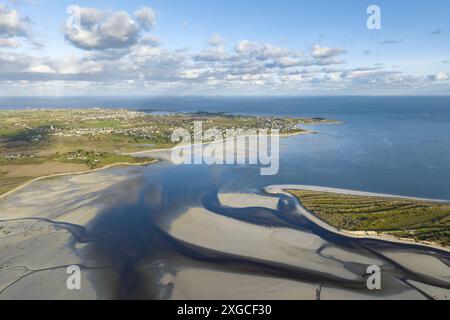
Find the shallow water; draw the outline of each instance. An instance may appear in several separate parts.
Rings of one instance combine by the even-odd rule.
[[[436,199],[450,199],[450,108],[447,103],[450,99],[422,100],[422,105],[410,98],[388,100],[392,105],[374,109],[375,103],[387,100],[373,100],[367,105],[357,98],[341,109],[327,105],[333,100],[289,100],[290,106],[283,100],[277,114],[296,116],[324,116],[344,121],[343,123],[312,126],[307,128],[317,131],[318,135],[294,136],[281,139],[280,172],[274,176],[261,176],[259,167],[239,166],[174,166],[166,162],[140,168],[111,169],[107,171],[116,175],[133,177],[125,183],[117,183],[109,192],[115,196],[103,196],[92,201],[97,204],[108,203],[97,217],[87,225],[83,235],[72,231],[79,242],[93,244],[87,256],[107,256],[119,275],[119,290],[115,296],[121,298],[170,298],[178,286],[177,275],[183,269],[209,270],[284,279],[324,286],[324,291],[341,290],[356,296],[363,294],[370,297],[393,298],[434,298],[436,287],[445,292],[441,297],[449,297],[450,283],[449,253],[414,245],[398,244],[378,240],[352,239],[333,233],[309,221],[295,212],[295,200],[280,194],[278,210],[251,206],[238,209],[225,206],[218,201],[218,192],[239,192],[260,193],[265,186],[277,184],[292,184],[313,185]],[[318,236],[323,243],[320,248],[308,249],[298,264],[284,264],[269,258],[243,256],[224,245],[219,249],[197,244],[172,232],[170,224],[185,213],[188,208],[206,208],[214,216],[226,217],[251,226],[270,226],[274,228],[291,229],[301,234]],[[379,293],[367,293],[363,275],[368,259],[379,259],[386,275],[384,284],[387,288]],[[317,261],[325,268],[333,266],[341,270],[336,274],[310,269],[303,263]],[[19,197],[11,197],[3,201],[13,201],[16,210],[33,210],[32,206]],[[24,197],[30,192],[50,192],[45,181],[36,186],[30,186],[19,193]],[[219,103],[210,111],[231,111]],[[174,279],[162,285],[160,279],[170,273]],[[410,282],[430,285],[432,290],[423,290]],[[269,113],[270,107],[261,107],[258,113]],[[345,262],[345,255],[362,257]],[[73,200],[68,193],[63,193],[60,199]],[[349,280],[341,275],[351,273],[355,278]],[[54,205],[48,204],[48,211],[57,210]],[[59,178],[62,187],[68,178]],[[331,257],[328,251],[341,254]],[[210,223],[212,228],[216,226],[213,218]],[[313,104],[302,107],[305,101]],[[337,105],[343,105],[343,100],[339,99]],[[247,113],[256,113],[249,107]],[[288,250],[300,250],[294,246]],[[266,239],[260,239],[263,246]]]

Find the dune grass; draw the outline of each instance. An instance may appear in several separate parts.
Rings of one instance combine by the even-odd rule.
[[[418,241],[428,241],[450,246],[450,204],[430,201],[422,201],[410,199],[367,196],[350,195],[334,193],[303,190],[290,190],[289,192],[298,198],[302,205],[308,210],[330,225],[340,230],[353,231],[371,231],[390,234],[402,238],[409,238]]]

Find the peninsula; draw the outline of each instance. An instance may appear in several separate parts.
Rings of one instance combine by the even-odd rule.
[[[288,118],[232,115],[220,113],[199,112],[195,113],[174,113],[160,114],[145,110],[93,108],[89,109],[25,109],[0,111],[0,196],[26,183],[42,177],[67,173],[77,173],[122,164],[146,164],[153,163],[155,159],[139,155],[139,151],[170,148],[176,145],[171,140],[171,133],[179,127],[193,132],[193,121],[202,121],[206,130],[214,128],[219,130],[234,129],[250,130],[255,129],[278,129],[282,135],[304,134],[311,132],[298,127],[302,124],[316,124],[333,122],[322,118]]]

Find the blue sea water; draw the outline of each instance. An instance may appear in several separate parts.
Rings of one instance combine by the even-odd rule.
[[[190,112],[197,111],[224,112],[245,114],[302,117],[313,116],[330,118],[343,121],[343,123],[308,127],[318,132],[318,135],[298,136],[281,139],[280,172],[275,176],[261,177],[257,168],[182,167],[168,170],[167,174],[203,177],[204,181],[214,178],[220,179],[220,186],[235,189],[256,189],[272,184],[306,184],[441,199],[450,199],[450,97],[263,97],[232,97],[228,98],[210,97],[160,97],[156,98],[140,97],[129,98],[119,97],[69,97],[65,98],[0,98],[0,109],[48,107],[116,107]]]

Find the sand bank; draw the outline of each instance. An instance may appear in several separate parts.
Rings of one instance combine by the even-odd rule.
[[[173,237],[181,241],[203,248],[218,251],[237,256],[249,258],[270,263],[285,265],[297,270],[315,273],[325,274],[332,278],[338,278],[344,281],[362,281],[361,274],[357,267],[353,272],[344,266],[347,257],[343,257],[343,263],[320,255],[316,252],[325,245],[334,247],[334,245],[313,234],[285,228],[268,228],[247,223],[215,214],[203,208],[190,208],[175,220],[165,225],[164,229]],[[382,262],[371,257],[355,254],[351,259],[354,263],[363,262],[376,264]],[[336,251],[336,256],[340,253]]]
[[[286,228],[270,228],[259,226],[220,216],[203,208],[188,208],[174,220],[168,219],[160,226],[176,240],[219,255],[228,256],[293,270],[295,274],[310,274],[309,279],[320,278],[320,281],[307,281],[289,278],[289,271],[282,277],[224,271],[213,267],[209,268],[177,266],[175,274],[165,275],[161,280],[164,284],[173,287],[171,299],[231,299],[235,300],[246,299],[330,299],[334,300],[345,299],[425,299],[420,293],[396,278],[390,271],[390,267],[383,260],[358,252],[339,247],[313,234]],[[381,292],[371,292],[365,286],[365,281],[363,277],[365,266],[375,264],[385,269],[383,282],[386,288]],[[360,288],[353,289],[333,285],[333,279],[341,283],[360,283]],[[243,199],[235,198],[235,202],[227,200],[229,205],[235,207]]]
[[[14,193],[4,197],[0,201],[1,211],[0,220],[7,220],[37,218],[51,220],[57,222],[64,222],[84,226],[88,224],[100,212],[115,201],[119,195],[113,190],[113,186],[123,183],[129,179],[137,176],[131,172],[119,174],[101,170],[87,172],[83,174],[58,175],[59,179],[40,179],[32,183],[22,187],[20,192]],[[132,187],[127,194],[123,201],[133,201]]]
[[[253,207],[263,207],[275,210],[277,209],[279,198],[271,196],[248,193],[232,193],[220,192],[218,195],[219,200],[222,205],[231,207],[236,208],[244,208],[252,206]]]
[[[374,239],[406,244],[418,244],[445,251],[450,252],[450,248],[439,245],[439,244],[427,242],[418,242],[411,239],[398,238],[391,235],[380,234],[372,232],[358,231],[351,231],[339,230],[329,225],[305,208],[297,201],[296,202],[297,211],[311,221],[320,226],[334,233],[343,235],[352,238],[359,238]],[[289,197],[295,198],[285,190],[306,190],[324,192],[338,193],[352,195],[369,196],[395,198],[419,200],[420,201],[428,201],[449,203],[450,201],[446,200],[432,199],[412,197],[367,192],[352,190],[323,187],[300,185],[273,185],[265,188],[264,191],[269,194],[283,194]]]
[[[0,195],[0,200],[7,197],[12,194],[36,182],[56,177],[60,177],[76,175],[80,175],[104,170],[115,167],[124,166],[143,166],[153,164],[159,162],[159,160],[155,159],[148,162],[138,163],[117,163],[99,168],[90,170],[86,168],[86,170],[76,171],[70,172],[56,173],[39,177],[31,180],[21,185],[14,189],[9,191],[4,194]],[[67,167],[65,167],[67,171],[71,171],[70,169],[80,168],[78,166],[70,165]],[[56,167],[60,169],[62,167]]]

